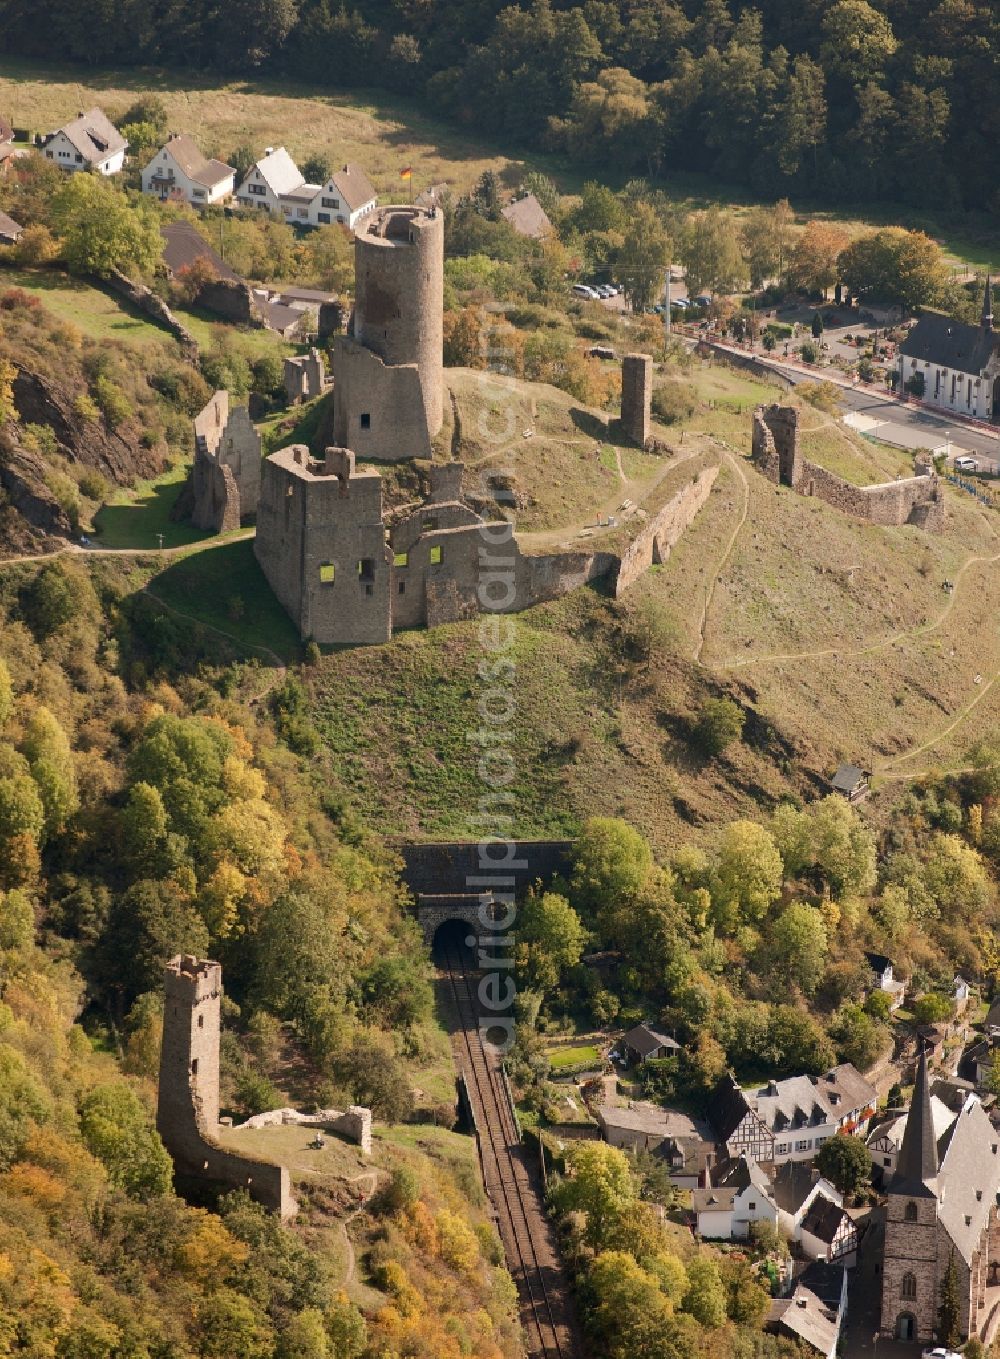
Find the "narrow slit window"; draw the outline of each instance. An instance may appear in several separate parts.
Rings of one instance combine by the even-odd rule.
[[[370,413],[360,413],[360,426],[362,430],[369,430],[371,427],[371,417]]]
[[[374,559],[361,559],[358,563],[358,574],[361,581],[366,583],[374,581],[375,575],[375,566]]]

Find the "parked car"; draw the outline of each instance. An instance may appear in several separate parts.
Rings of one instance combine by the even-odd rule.
[[[945,1347],[927,1347],[922,1350],[921,1359],[961,1359],[961,1356],[956,1352]]]
[[[711,295],[705,294],[700,294],[693,300],[696,305],[707,307],[712,304],[712,299]]]
[[[589,285],[582,284],[573,285],[572,292],[578,296],[588,300],[599,300],[599,295],[595,289]]]
[[[979,465],[978,460],[972,457],[964,455],[954,458],[954,466],[956,470],[964,472],[975,472],[979,470]],[[934,1359],[940,1359],[936,1355]]]
[[[676,309],[685,310],[689,308],[691,304],[688,299],[684,298],[679,299],[671,299],[671,307]]]

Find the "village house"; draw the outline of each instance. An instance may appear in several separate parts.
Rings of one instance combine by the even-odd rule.
[[[875,953],[866,953],[865,957],[871,970],[873,984],[875,988],[887,994],[890,999],[890,1009],[894,1011],[902,1006],[907,988],[904,983],[895,979],[893,963],[887,956]]]
[[[865,771],[858,767],[848,764],[840,764],[831,780],[831,787],[832,791],[846,798],[850,803],[855,804],[866,799],[870,791],[869,778]]]
[[[373,212],[377,204],[377,196],[366,176],[359,166],[346,164],[323,184],[307,183],[297,165],[284,147],[267,149],[264,157],[254,165],[237,191],[237,200],[241,206],[266,210],[284,217],[290,224],[305,227],[340,224],[352,229]]]
[[[142,191],[165,201],[185,201],[196,208],[223,202],[234,192],[235,169],[218,160],[206,158],[191,137],[182,134],[171,137],[142,171],[141,180]]]
[[[835,1359],[847,1305],[847,1273],[843,1265],[831,1265],[818,1262],[811,1265],[799,1278],[791,1295],[772,1300],[764,1322],[765,1331],[799,1342],[825,1359]]]
[[[16,244],[23,231],[23,227],[7,214],[0,210],[0,246],[11,246]]]
[[[717,1158],[717,1150],[708,1125],[678,1110],[664,1108],[645,1102],[634,1102],[622,1107],[609,1101],[598,1105],[596,1119],[604,1139],[612,1146],[629,1151],[648,1151],[669,1162],[671,1180],[680,1188],[696,1188],[708,1183],[708,1173]]]
[[[952,1264],[957,1272],[960,1332],[963,1338],[979,1334],[989,1317],[988,1292],[1000,1284],[1000,1225],[997,1196],[1000,1191],[1000,1135],[995,1131],[978,1097],[970,1094],[939,1144],[935,1132],[926,1053],[922,1051],[918,1060],[914,1090],[894,1176],[889,1184],[882,1266],[880,1335],[902,1341],[926,1343],[934,1337],[944,1275]]]
[[[991,280],[987,277],[981,317],[978,325],[958,321],[941,312],[926,310],[900,346],[899,389],[902,394],[923,382],[921,399],[932,407],[996,423],[1000,418],[1000,338],[994,330]]]
[[[43,144],[44,156],[67,171],[91,170],[108,177],[122,171],[127,143],[100,108],[95,107],[87,112],[82,112],[73,120],[47,137]]]
[[[750,1156],[744,1154],[727,1164],[711,1177],[713,1182],[707,1187],[693,1191],[691,1205],[699,1235],[712,1240],[748,1239],[752,1223],[766,1222],[777,1227],[778,1211],[772,1196],[770,1181],[761,1166]]]
[[[971,993],[970,983],[960,975],[956,975],[952,984],[952,996],[956,1015],[962,1015],[967,1008]]]
[[[617,1046],[623,1057],[625,1064],[629,1066],[641,1065],[650,1060],[655,1060],[676,1054],[681,1051],[680,1045],[671,1037],[657,1031],[647,1024],[640,1024],[629,1031],[620,1039]]]
[[[877,1185],[889,1182],[895,1173],[907,1121],[907,1111],[892,1113],[873,1127],[866,1140],[866,1145],[872,1158],[873,1170],[873,1182]],[[932,1095],[930,1101],[932,1122],[935,1141],[940,1147],[942,1139],[955,1120],[956,1114],[947,1103],[936,1095]]]
[[[202,236],[194,224],[188,221],[176,220],[160,227],[164,245],[161,261],[166,273],[172,278],[199,262],[207,266],[220,279],[236,282],[241,281],[236,273]]]
[[[820,1077],[799,1076],[771,1082],[755,1091],[744,1091],[731,1073],[721,1079],[709,1101],[709,1118],[717,1135],[733,1158],[747,1151],[759,1162],[779,1163],[786,1160],[810,1160],[826,1140],[842,1131],[854,1132],[876,1112],[877,1092],[850,1063],[843,1063]]]
[[[554,228],[538,199],[533,193],[529,193],[505,206],[502,210],[502,216],[514,229],[518,234],[532,239],[541,240],[552,235]]]

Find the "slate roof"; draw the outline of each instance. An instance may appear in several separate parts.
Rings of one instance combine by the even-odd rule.
[[[967,1263],[971,1262],[1000,1187],[1000,1141],[979,1099],[971,1095],[946,1136],[937,1182],[938,1196],[938,1217],[959,1252]]]
[[[987,1014],[985,1022],[986,1026],[995,1026],[1000,1027],[1000,1000],[996,1000],[991,1006]]]
[[[692,1210],[696,1213],[711,1211],[731,1211],[736,1198],[741,1191],[738,1186],[721,1186],[702,1189],[691,1190]]]
[[[301,186],[304,182],[304,177],[284,147],[279,147],[255,163],[255,167],[275,194],[280,195],[288,195]]]
[[[768,1329],[784,1329],[825,1356],[832,1352],[838,1338],[839,1330],[836,1310],[824,1303],[816,1294],[800,1283],[789,1298],[776,1299],[771,1302],[765,1321]]]
[[[680,1046],[672,1037],[662,1034],[645,1024],[641,1024],[628,1031],[623,1037],[621,1042],[630,1049],[636,1052],[642,1057],[647,1057],[660,1048],[666,1047],[671,1050],[679,1050]]]
[[[625,1107],[604,1103],[598,1107],[598,1119],[605,1126],[669,1137],[703,1141],[708,1130],[681,1111],[663,1108],[644,1102],[634,1102]]]
[[[336,294],[321,290],[295,287],[281,289],[279,293],[279,299],[287,305],[297,302],[302,302],[320,305],[327,302],[335,302],[339,299]]]
[[[303,320],[303,311],[285,305],[279,302],[266,301],[257,303],[265,321],[267,328],[283,334],[290,328],[301,324]]]
[[[207,260],[213,267],[220,278],[232,281],[240,281],[239,276],[203,238],[192,223],[178,220],[161,226],[161,234],[164,240],[163,260],[171,275],[190,265],[197,259]]]
[[[825,1095],[837,1116],[843,1116],[844,1112],[856,1109],[862,1109],[877,1103],[877,1091],[851,1063],[842,1063],[816,1079],[816,1088]],[[839,1095],[839,1103],[834,1097]]]
[[[795,1216],[821,1178],[810,1161],[789,1161],[776,1166],[772,1178],[773,1197],[776,1204],[781,1210]]]
[[[980,376],[1000,343],[1000,335],[979,324],[959,322],[941,312],[925,311],[899,348],[902,355],[975,376]]]
[[[16,241],[24,229],[22,226],[4,212],[0,210],[0,240],[6,240],[10,242]]]
[[[750,1108],[747,1098],[735,1078],[730,1072],[722,1077],[709,1099],[707,1112],[714,1129],[723,1141],[727,1140],[743,1120]]]
[[[938,1150],[935,1136],[930,1098],[926,1051],[922,1047],[918,1061],[914,1090],[890,1191],[915,1197],[934,1197],[934,1184],[938,1171]]]
[[[720,1137],[725,1141],[731,1136],[748,1111],[753,1111],[765,1126],[774,1134],[840,1121],[845,1115],[873,1104],[877,1101],[877,1092],[850,1063],[844,1063],[815,1079],[802,1075],[771,1082],[756,1091],[744,1092],[730,1074],[721,1080],[709,1102],[709,1116]]]
[[[836,1203],[820,1192],[810,1205],[802,1222],[802,1230],[822,1241],[827,1245],[832,1244],[845,1217],[850,1217],[841,1205]]]
[[[872,1129],[866,1140],[866,1145],[872,1146],[875,1141],[884,1137],[894,1144],[898,1151],[901,1144],[908,1117],[908,1113],[900,1113],[884,1120]],[[933,1131],[940,1153],[941,1140],[954,1121],[956,1115],[937,1095],[932,1095],[930,1100]]]
[[[539,240],[553,231],[552,224],[538,199],[532,192],[527,195],[509,204],[502,211],[502,215],[514,228],[517,234]]]
[[[128,144],[100,108],[95,107],[75,119],[60,129],[87,162],[101,161],[125,149]]]
[[[831,785],[836,791],[848,793],[854,790],[866,777],[865,771],[855,766],[848,764],[841,764],[836,771],[831,781]]]
[[[161,150],[168,151],[182,172],[190,179],[207,188],[212,188],[229,177],[235,174],[234,168],[216,159],[206,158],[192,138],[184,133],[171,138]]]
[[[713,1177],[717,1187],[732,1188],[740,1192],[752,1185],[759,1189],[764,1195],[771,1197],[771,1183],[766,1173],[753,1157],[742,1155],[723,1165]]]
[[[348,163],[332,174],[330,181],[351,212],[356,211],[377,197],[376,191],[362,168],[355,164]]]

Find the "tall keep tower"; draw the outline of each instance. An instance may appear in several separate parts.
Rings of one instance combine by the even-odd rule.
[[[444,220],[438,209],[391,205],[378,211],[359,230],[355,239],[355,308],[349,335],[334,340],[334,444],[353,449],[359,458],[385,461],[431,456],[431,441],[441,428],[443,417],[443,304]]]
[[[222,983],[219,963],[179,954],[167,964],[164,974],[164,1014],[156,1127],[174,1162],[177,1191],[201,1198],[207,1193],[241,1188],[265,1206],[287,1217],[295,1211],[287,1168],[229,1152],[215,1142],[219,1124],[219,1053]]]

